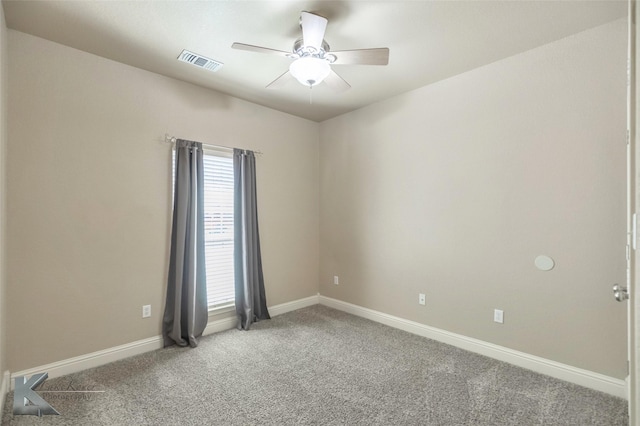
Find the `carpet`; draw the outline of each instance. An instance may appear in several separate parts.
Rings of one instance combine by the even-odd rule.
[[[62,415],[38,417],[12,414],[13,393],[8,394],[2,419],[4,425],[446,425],[628,425],[627,404],[625,400],[565,382],[319,305],[315,305],[254,324],[249,332],[232,330],[203,337],[196,349],[172,347],[147,353],[92,369],[46,381],[39,389],[50,390],[40,394]],[[63,389],[89,392],[58,392]]]

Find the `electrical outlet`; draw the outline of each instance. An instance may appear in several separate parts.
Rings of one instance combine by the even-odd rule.
[[[425,294],[420,293],[419,296],[419,304],[422,305],[426,305],[426,298]]]
[[[339,285],[339,278],[338,276],[334,276],[333,279],[334,286],[335,285]]]
[[[504,315],[503,310],[495,309],[494,310],[494,322],[499,323],[504,323]]]
[[[143,305],[142,310],[142,318],[147,318],[151,316],[151,305]]]

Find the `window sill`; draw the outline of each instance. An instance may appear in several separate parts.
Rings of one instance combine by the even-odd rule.
[[[222,305],[223,306],[210,307],[208,310],[208,314],[209,316],[213,316],[222,314],[230,312],[235,312],[235,304],[231,303],[232,304]]]

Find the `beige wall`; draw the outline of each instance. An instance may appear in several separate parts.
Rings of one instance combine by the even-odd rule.
[[[7,370],[6,353],[6,334],[7,324],[5,315],[6,311],[5,283],[6,279],[5,245],[6,201],[5,203],[6,189],[5,167],[7,132],[7,66],[8,60],[7,37],[7,30],[5,22],[3,7],[0,7],[0,374]]]
[[[324,295],[428,325],[617,378],[626,377],[626,305],[613,302],[611,285],[625,282],[625,135],[626,21],[620,20],[518,55],[322,123],[320,143],[321,231],[320,292]],[[534,268],[534,258],[542,253],[555,258],[556,268],[548,273]],[[504,309],[504,325],[493,323],[493,308]],[[426,308],[417,304],[420,292],[427,294]],[[340,286],[333,285],[333,275],[340,276]]]
[[[183,138],[262,151],[264,155],[258,159],[258,189],[262,250],[268,305],[274,305],[317,294],[318,285],[319,233],[318,176],[318,124],[239,100],[206,89],[121,64],[10,30],[9,49],[8,228],[8,267],[9,369],[16,371],[159,335],[164,300],[170,227],[170,145],[163,141],[165,132]],[[142,304],[152,304],[152,319],[141,319]]]

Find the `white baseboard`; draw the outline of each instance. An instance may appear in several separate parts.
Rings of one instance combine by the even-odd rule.
[[[229,330],[235,328],[238,322],[237,318],[235,315],[227,318],[223,318],[218,320],[210,321],[208,323],[204,330],[202,335],[204,336],[224,331]]]
[[[14,383],[13,378],[23,376],[30,376],[37,373],[47,372],[49,378],[59,377],[103,365],[147,352],[163,348],[163,339],[161,335],[153,337],[75,357],[20,371],[10,374],[6,373],[7,379],[5,395],[9,388],[13,389]],[[319,303],[319,294],[302,299],[273,306],[268,308],[271,316],[275,316]],[[235,328],[237,324],[237,318],[235,316],[209,322],[202,335],[206,335]],[[2,386],[6,386],[3,380]]]
[[[622,398],[628,399],[626,381],[618,379],[514,350],[504,347],[418,323],[338,300],[323,296],[319,296],[319,303],[326,306],[352,314],[421,336],[425,337],[505,362],[543,374]]]
[[[309,297],[273,306],[268,308],[269,312],[271,316],[277,316],[289,312],[304,308],[310,306],[314,305],[319,304],[320,294]]]
[[[317,295],[273,306],[268,308],[271,318],[279,315],[306,307],[314,305],[319,303],[319,295]],[[238,323],[237,315],[236,317],[234,313],[233,316],[209,322],[203,332],[203,335],[207,335],[235,328]]]
[[[136,355],[155,350],[163,347],[163,341],[162,336],[158,336],[149,338],[79,356],[32,368],[10,374],[12,379],[22,376],[30,376],[34,374],[46,372],[49,378],[54,378],[96,367],[126,358]],[[11,389],[13,389],[15,381],[11,380]]]

